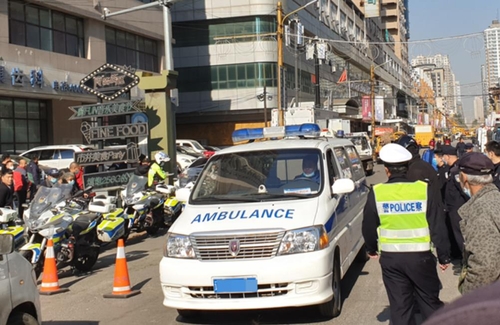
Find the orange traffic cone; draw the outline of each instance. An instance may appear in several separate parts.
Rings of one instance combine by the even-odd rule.
[[[60,288],[58,280],[58,274],[56,263],[54,250],[53,245],[53,240],[49,238],[47,245],[43,273],[42,281],[40,290],[40,294],[45,295],[50,295],[69,291],[69,288]]]
[[[140,290],[131,290],[130,283],[126,258],[125,254],[124,243],[123,239],[118,239],[117,253],[115,267],[114,281],[113,286],[113,290],[111,294],[106,294],[102,296],[105,298],[126,298],[134,296],[140,293]]]

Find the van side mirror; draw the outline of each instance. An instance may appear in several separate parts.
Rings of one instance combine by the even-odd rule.
[[[0,255],[6,255],[12,253],[14,250],[14,238],[15,237],[10,234],[1,234],[0,237]]]
[[[191,193],[191,189],[189,188],[183,188],[176,190],[175,195],[176,199],[180,201],[181,202],[187,202]]]
[[[355,186],[354,182],[350,179],[346,178],[342,178],[344,179],[340,179],[336,180],[332,186],[332,193],[335,194],[345,194],[350,193],[354,190]]]

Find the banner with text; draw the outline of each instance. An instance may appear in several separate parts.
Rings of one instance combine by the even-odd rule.
[[[379,95],[377,97],[376,95],[374,100],[375,108],[375,120],[378,122],[382,122],[380,121],[384,120],[384,97]]]
[[[365,121],[371,121],[372,117],[371,97],[369,96],[363,96],[362,99],[362,120]]]
[[[129,180],[132,176],[136,168],[132,168],[130,169],[126,169],[95,173],[84,174],[83,179],[85,188],[91,186],[92,186],[94,190],[99,189],[114,188],[122,186],[127,184]]]

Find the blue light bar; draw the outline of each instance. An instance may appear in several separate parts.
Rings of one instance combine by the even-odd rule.
[[[233,132],[232,137],[233,142],[247,141],[266,138],[283,137],[281,136],[294,137],[303,136],[316,137],[320,136],[321,130],[318,124],[307,123],[306,124],[285,126],[283,131],[283,127],[255,128],[251,128],[236,130]]]
[[[232,135],[232,138],[233,142],[247,141],[251,140],[260,139],[264,138],[264,133],[263,128],[249,128],[245,129],[235,130]]]
[[[298,125],[294,125],[286,126],[285,129],[285,134],[290,137],[293,136],[305,136],[316,137],[320,136],[321,130],[321,129],[318,124],[307,123],[306,124]]]

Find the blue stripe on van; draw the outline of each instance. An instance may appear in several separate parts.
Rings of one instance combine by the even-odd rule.
[[[340,214],[345,212],[346,208],[346,196],[344,195],[342,195],[340,199],[336,209],[334,213],[333,213],[325,224],[325,228],[328,234],[332,230],[335,218],[336,218],[337,214]]]

